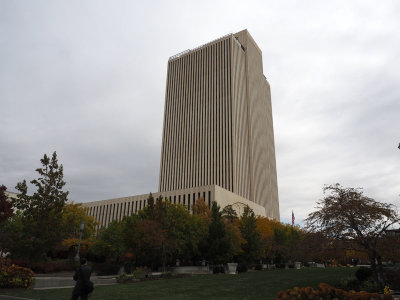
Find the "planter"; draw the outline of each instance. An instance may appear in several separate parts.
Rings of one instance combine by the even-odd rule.
[[[237,274],[237,268],[238,264],[236,263],[227,263],[227,270],[228,272],[226,273],[231,274]]]

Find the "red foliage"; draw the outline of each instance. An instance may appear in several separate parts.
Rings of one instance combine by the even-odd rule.
[[[11,262],[16,265],[27,268],[30,266],[31,269],[36,273],[42,274],[47,273],[51,273],[63,271],[74,271],[75,267],[74,262],[67,260],[58,260],[42,262],[37,262],[33,263],[30,265],[28,260],[22,259],[12,259]]]
[[[386,300],[393,299],[391,295],[380,295],[377,293],[370,293],[363,291],[358,292],[352,291],[346,291],[336,288],[324,283],[321,283],[316,291],[311,287],[295,287],[286,291],[280,291],[277,296],[277,300],[285,299],[289,300],[300,299],[309,299],[314,300],[325,299],[362,300]]]

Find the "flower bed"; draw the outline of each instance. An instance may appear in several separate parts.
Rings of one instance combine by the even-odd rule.
[[[308,299],[315,300],[326,299],[351,300],[355,299],[360,300],[382,300],[393,299],[392,295],[380,295],[376,293],[370,293],[363,291],[358,292],[352,291],[346,291],[332,287],[327,284],[321,283],[316,291],[311,287],[295,287],[286,291],[280,291],[278,294],[277,299],[281,300],[285,299],[289,300],[294,299]]]
[[[22,267],[12,264],[8,261],[0,258],[0,288],[28,288],[32,286],[34,279],[33,277],[34,275],[33,271],[27,268]]]

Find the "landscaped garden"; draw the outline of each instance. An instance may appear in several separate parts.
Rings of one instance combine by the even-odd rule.
[[[322,282],[334,285],[339,283],[346,278],[353,277],[357,268],[341,267],[335,268],[306,268],[298,270],[294,269],[280,269],[269,271],[255,271],[231,275],[223,274],[195,275],[182,278],[139,282],[128,284],[120,284],[105,286],[96,286],[94,291],[90,299],[152,299],[156,298],[171,299],[222,299],[276,299],[277,295],[280,290],[284,290],[298,286],[311,286],[315,288]],[[67,299],[71,296],[72,288],[65,288],[63,289],[37,290],[8,290],[0,293],[15,296],[37,299]]]
[[[43,291],[31,290],[33,272],[39,274],[70,273],[78,267],[74,258],[80,256],[89,259],[94,274],[99,276],[125,273],[120,279],[121,285],[96,287],[92,299],[170,298],[199,298],[276,299],[279,291],[286,290],[278,297],[285,299],[304,295],[305,299],[318,299],[328,293],[343,299],[342,295],[351,291],[390,293],[400,291],[399,248],[400,235],[388,227],[400,223],[400,216],[392,205],[379,202],[367,197],[358,189],[342,187],[338,184],[324,187],[325,198],[317,202],[317,210],[309,214],[304,228],[258,216],[246,205],[239,215],[230,205],[221,209],[214,201],[210,208],[200,197],[189,211],[186,205],[175,204],[161,196],[155,200],[150,193],[146,206],[136,214],[119,219],[112,215],[114,219],[108,226],[99,228],[99,224],[81,205],[67,202],[68,192],[63,191],[63,168],[58,163],[55,151],[50,159],[46,154],[41,161],[43,167],[36,170],[42,177],[31,181],[38,189],[31,197],[27,192],[27,184],[25,180],[17,184],[16,188],[20,193],[16,198],[8,199],[5,186],[0,185],[0,207],[3,211],[0,220],[0,284],[1,292],[36,299],[70,298],[71,289],[58,289]],[[164,274],[163,280],[148,280],[129,283],[140,279],[134,274],[156,272],[167,269],[172,272],[174,267],[208,267],[215,273],[224,272],[226,264],[237,267],[237,275],[216,274],[212,275],[173,276]],[[351,264],[370,264],[370,268],[359,269],[357,276],[350,278],[357,268],[339,267]],[[332,266],[332,268],[313,268],[313,266]],[[52,183],[52,188],[44,187],[47,182]],[[276,268],[276,270],[262,271],[263,268]],[[301,264],[306,268],[298,270]]]

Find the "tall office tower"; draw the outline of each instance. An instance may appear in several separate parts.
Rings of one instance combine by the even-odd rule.
[[[248,32],[245,30],[235,34],[228,35],[200,47],[177,54],[169,59],[166,92],[163,135],[159,184],[159,192],[153,194],[154,198],[160,197],[174,204],[181,205],[191,211],[197,199],[202,197],[209,206],[215,201],[222,208],[230,205],[241,214],[244,205],[249,206],[258,216],[265,216],[279,220],[279,206],[276,171],[271,101],[269,84],[263,74],[262,61],[262,53]],[[138,195],[84,203],[89,215],[94,217],[99,223],[98,228],[106,227],[113,221],[137,213],[148,205],[149,194]]]
[[[248,32],[244,30],[235,34],[231,34],[194,49],[185,51],[170,58],[168,64],[161,159],[159,183],[159,192],[189,189],[197,187],[216,185],[266,208],[266,216],[279,220],[279,207],[270,87],[263,73],[262,52]]]

